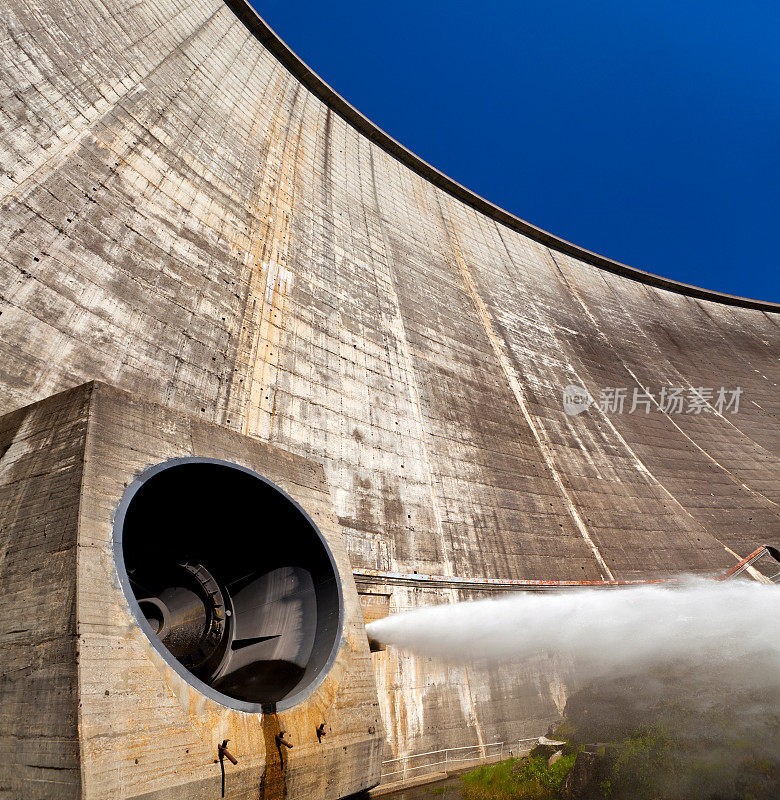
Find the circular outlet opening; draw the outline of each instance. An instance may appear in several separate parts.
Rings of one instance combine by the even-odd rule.
[[[342,623],[342,593],[335,562],[324,538],[305,511],[281,489],[249,469],[214,459],[190,458],[166,462],[149,469],[128,488],[117,511],[114,528],[117,567],[125,592],[140,626],[169,664],[196,688],[225,705],[247,711],[275,711],[290,708],[311,694],[327,673],[337,653]]]

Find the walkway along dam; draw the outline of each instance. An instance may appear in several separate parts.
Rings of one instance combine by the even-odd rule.
[[[726,572],[761,544],[780,540],[780,306],[674,283],[583,250],[510,215],[440,174],[370,123],[297,59],[243,0],[7,0],[2,14],[0,135],[0,798],[174,799],[219,798],[224,765],[228,798],[337,799],[378,783],[382,761],[440,749],[537,737],[561,713],[569,690],[567,665],[541,653],[522,667],[450,666],[390,649],[370,653],[363,620],[406,609],[482,596],[492,580],[622,581]]]

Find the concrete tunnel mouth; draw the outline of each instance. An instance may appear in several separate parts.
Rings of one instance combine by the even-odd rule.
[[[114,551],[119,578],[136,620],[165,661],[192,686],[221,704],[242,711],[272,713],[290,708],[308,697],[324,679],[338,652],[343,620],[342,587],[335,561],[323,535],[303,508],[278,486],[250,469],[226,461],[204,458],[182,458],[164,462],[147,470],[127,488],[114,517]]]

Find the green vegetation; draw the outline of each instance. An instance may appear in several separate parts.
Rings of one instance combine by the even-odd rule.
[[[610,745],[610,756],[605,762],[599,783],[600,795],[605,800],[686,800],[692,798],[707,800],[773,800],[777,798],[778,778],[777,760],[757,759],[749,752],[742,751],[732,741],[727,746],[713,741],[705,755],[700,749],[660,728],[646,728]]]
[[[481,767],[462,776],[462,800],[561,800],[564,784],[566,797],[578,800],[780,800],[780,691],[766,678],[777,665],[756,659],[755,663],[739,663],[739,671],[699,670],[684,664],[650,668],[635,675],[600,679],[580,688],[568,698],[565,717],[547,736],[568,743],[561,748],[564,755],[548,767],[551,746],[539,746],[527,757]]]
[[[666,735],[657,730],[649,730],[642,732],[637,732],[612,747],[613,754],[608,767],[605,771],[606,775],[600,782],[601,793],[605,799],[628,796],[638,800],[651,800],[659,795],[659,776],[667,772],[672,750],[672,742]]]
[[[778,800],[780,794],[780,705],[776,689],[764,688],[772,667],[757,659],[754,664],[740,664],[739,672],[700,671],[683,664],[648,669],[638,675],[594,681],[568,697],[565,720],[552,735],[579,747],[597,742],[605,752],[587,788],[580,796],[589,800]]]
[[[546,757],[541,755],[531,756],[519,760],[514,758],[492,765],[482,766],[461,776],[463,800],[557,800],[561,784],[573,765],[575,758],[575,753],[562,757],[549,767]]]
[[[706,760],[701,753],[660,726],[639,729],[620,739],[615,739],[598,749],[596,769],[583,786],[580,772],[575,784],[579,783],[575,797],[591,800],[734,800],[776,800],[779,775],[776,759],[760,759],[732,744],[728,751],[712,743]],[[562,749],[566,754],[549,766],[546,753],[533,753],[522,759],[513,759],[479,767],[461,776],[462,800],[560,800],[562,784],[574,766],[579,746],[570,742]],[[432,789],[432,793],[443,793],[443,789]],[[562,738],[558,729],[555,736]]]

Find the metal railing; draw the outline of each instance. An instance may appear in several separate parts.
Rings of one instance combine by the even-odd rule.
[[[509,750],[509,756],[518,756],[522,753],[527,753],[531,751],[535,744],[539,742],[540,737],[533,737],[531,738],[526,738],[517,740],[517,746],[516,750]]]
[[[382,768],[382,780],[395,775],[401,777],[396,779],[403,781],[410,777],[416,776],[421,769],[432,773],[436,767],[442,767],[445,773],[450,766],[468,761],[483,761],[489,759],[501,760],[505,752],[509,755],[515,755],[523,751],[528,752],[538,740],[538,737],[518,740],[517,751],[506,749],[506,742],[496,742],[441,749],[383,761]],[[385,771],[388,765],[400,766],[400,769]],[[422,758],[422,763],[416,763]]]

